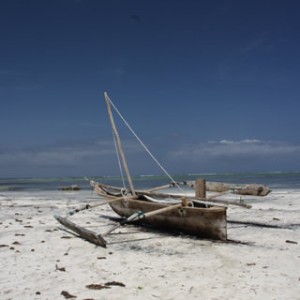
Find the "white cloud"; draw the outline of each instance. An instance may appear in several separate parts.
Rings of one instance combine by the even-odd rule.
[[[224,140],[222,140],[218,143],[223,144],[233,145],[246,144],[252,144],[256,143],[254,144],[260,143],[260,141],[255,139],[247,139],[239,141],[226,140],[226,139]],[[216,143],[214,142],[209,142],[212,143]]]
[[[235,141],[223,139],[219,141],[213,141],[189,144],[173,150],[168,153],[168,162],[169,168],[173,173],[180,172],[245,172],[270,171],[278,170],[283,171],[298,171],[300,168],[300,145],[275,141],[264,141],[253,139],[247,139]]]
[[[0,164],[3,166],[18,166],[21,168],[25,166],[38,166],[42,167],[67,166],[72,166],[80,164],[86,161],[97,160],[114,160],[116,156],[115,149],[112,141],[102,140],[104,141],[88,142],[84,143],[84,142],[77,143],[63,144],[53,146],[34,149],[21,149],[12,151],[4,150],[0,151]],[[126,149],[132,154],[141,151],[140,147],[130,141],[128,141]]]
[[[270,141],[263,141],[255,139],[245,139],[236,141],[227,139],[223,139],[219,141],[212,141],[182,145],[176,149],[174,145],[156,144],[155,152],[159,153],[158,159],[170,173],[213,172],[236,172],[286,170],[300,170],[300,145],[282,142]],[[100,140],[92,142],[77,142],[54,145],[42,148],[11,150],[0,150],[0,176],[5,177],[34,176],[55,176],[75,174],[97,174],[110,175],[119,174],[117,160],[113,142],[109,140]],[[123,140],[124,149],[128,163],[133,173],[140,174],[147,172],[156,172],[160,170],[136,142],[131,140]]]
[[[300,146],[282,142],[268,141],[262,141],[255,139],[246,139],[238,141],[226,140],[225,139],[220,141],[210,141],[206,143],[202,143],[186,145],[170,153],[173,158],[194,161],[198,161],[202,159],[224,158],[225,159],[230,157],[235,158],[247,157],[251,158],[255,157],[260,158],[268,156],[269,158],[271,157],[295,155],[300,155]]]

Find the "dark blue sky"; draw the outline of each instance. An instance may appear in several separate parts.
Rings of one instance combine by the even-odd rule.
[[[227,1],[153,0],[149,1],[101,0],[1,0],[0,5],[0,103],[0,177],[115,175],[118,171],[103,93],[107,91],[115,104],[140,137],[170,173],[285,171],[300,171],[300,83],[300,37],[299,1]],[[126,128],[116,119],[132,174],[160,174],[161,172],[136,143]]]

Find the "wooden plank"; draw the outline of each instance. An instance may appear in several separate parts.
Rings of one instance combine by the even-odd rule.
[[[99,246],[106,247],[106,242],[101,235],[98,235],[92,231],[89,230],[85,228],[81,227],[67,219],[57,215],[55,215],[54,218],[61,224],[67,228],[75,232],[81,237],[86,240],[94,244]]]

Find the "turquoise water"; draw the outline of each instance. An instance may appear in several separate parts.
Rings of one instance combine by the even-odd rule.
[[[291,189],[300,189],[300,172],[274,172],[270,173],[241,173],[207,174],[188,174],[174,175],[173,178],[177,181],[183,181],[194,180],[198,178],[202,178],[208,181],[214,181],[240,184],[247,183],[254,183],[267,185],[272,189],[286,188]],[[117,186],[122,186],[122,181],[120,177],[93,176],[94,177],[75,177],[53,178],[0,178],[0,191],[31,191],[54,190],[59,190],[63,187],[73,185],[78,185],[81,189],[86,190],[91,189],[89,185],[90,179]],[[133,177],[134,186],[137,188],[149,188],[165,184],[170,182],[169,178],[165,176],[147,175],[142,175]]]

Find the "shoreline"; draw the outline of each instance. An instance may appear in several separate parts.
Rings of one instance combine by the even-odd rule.
[[[236,242],[216,242],[183,235],[165,233],[144,227],[129,225],[120,228],[113,234],[107,237],[108,243],[107,248],[97,247],[63,230],[53,217],[54,214],[65,214],[81,204],[100,200],[89,191],[69,192],[56,191],[20,192],[0,192],[1,213],[0,256],[2,268],[0,279],[0,299],[66,299],[70,294],[77,297],[72,299],[174,299],[256,299],[296,299],[300,293],[300,226],[299,222],[300,204],[300,189],[275,189],[266,197],[246,197],[246,202],[254,206],[249,210],[238,207],[229,207],[228,212],[228,239]],[[83,211],[71,217],[74,222],[100,233],[116,223],[110,217],[117,217],[107,205],[88,211]],[[275,225],[271,228],[248,225],[250,222]],[[236,221],[244,224],[230,223]]]

